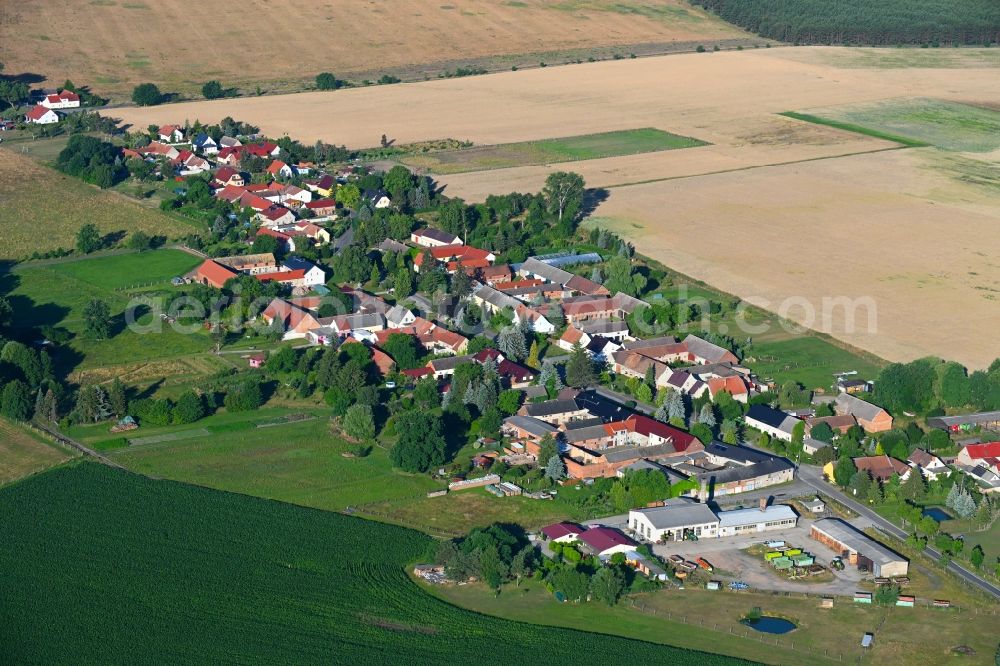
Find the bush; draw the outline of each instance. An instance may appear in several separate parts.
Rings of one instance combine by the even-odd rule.
[[[322,90],[335,90],[339,88],[343,85],[343,82],[337,79],[334,74],[328,72],[324,72],[317,75],[315,80],[317,89]]]
[[[207,99],[218,99],[226,96],[226,92],[223,88],[220,82],[215,79],[204,84],[202,88],[202,94]]]
[[[163,102],[164,96],[156,85],[152,83],[144,83],[135,87],[132,94],[132,101],[139,106],[148,106],[157,105]]]

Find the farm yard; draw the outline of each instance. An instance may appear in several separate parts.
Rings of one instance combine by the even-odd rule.
[[[556,629],[487,617],[456,607],[427,594],[408,579],[404,568],[426,557],[434,541],[419,532],[265,500],[147,478],[85,462],[0,490],[0,502],[9,541],[18,547],[3,550],[0,560],[10,592],[0,604],[0,614],[7,632],[0,654],[6,663],[59,662],[71,653],[78,663],[107,663],[127,654],[134,664],[171,660],[226,661],[236,654],[249,661],[272,660],[300,663],[454,663],[455,655],[479,653],[504,645],[493,661],[514,664],[533,658],[542,643],[552,658],[567,660],[584,650],[594,663],[619,663],[622,657],[636,662],[710,665],[748,662],[645,641]],[[85,617],[87,622],[52,624],[51,617]]]
[[[894,50],[890,66],[839,66],[842,50],[817,47],[749,50],[586,64],[567,69],[539,69],[370,89],[181,104],[157,109],[122,109],[124,120],[140,127],[172,117],[215,121],[228,113],[259,125],[268,132],[363,146],[376,144],[382,132],[401,144],[450,137],[488,146],[534,142],[567,135],[569,127],[581,135],[645,126],[699,139],[711,145],[558,164],[496,168],[441,176],[447,194],[475,201],[497,192],[538,190],[550,171],[571,169],[583,175],[589,186],[609,188],[608,198],[595,211],[604,224],[633,241],[646,254],[687,275],[746,299],[766,300],[773,312],[790,303],[783,315],[890,360],[906,360],[931,354],[957,359],[972,368],[985,367],[996,353],[985,340],[963,334],[969,323],[990,316],[1000,284],[1000,267],[981,254],[981,241],[996,225],[1000,201],[989,162],[932,148],[909,148],[888,140],[777,115],[785,112],[857,107],[915,98],[935,112],[910,114],[911,125],[946,118],[952,127],[976,124],[1000,98],[1000,58],[986,49],[964,49],[942,57],[939,68],[920,50]],[[877,307],[876,335],[862,321],[852,329],[843,307],[822,320],[822,298],[872,299]],[[845,252],[829,251],[859,237],[869,239]],[[953,68],[966,59],[972,64],[957,80]],[[815,309],[817,318],[808,317],[802,302]],[[913,67],[899,61],[913,52]],[[335,103],[336,117],[323,113]]]
[[[34,0],[6,8],[0,31],[7,70],[35,72],[43,62],[52,86],[67,78],[86,82],[119,100],[125,100],[137,82],[155,80],[165,89],[187,94],[199,92],[203,82],[214,78],[252,94],[259,85],[266,90],[302,90],[318,72],[329,71],[358,82],[390,73],[405,78],[431,78],[460,67],[504,69],[601,57],[695,49],[698,44],[764,43],[683,0],[598,0],[551,3],[541,0],[459,0],[433,5],[415,0],[340,1],[306,5],[284,1],[251,0],[240,7],[249,22],[215,26],[214,5],[193,5],[183,0],[132,3],[127,0],[73,0],[56,8],[45,2]],[[289,60],[275,59],[272,44],[310,44]],[[263,20],[267,27],[265,40],[258,33]],[[371,39],[372,34],[392,35],[391,39]],[[227,57],[236,50],[244,55],[237,60]],[[192,37],[198,41],[198,49],[190,48]],[[142,30],[129,28],[141,21]]]
[[[0,250],[0,259],[21,260],[36,252],[42,253],[60,248],[69,250],[74,246],[76,233],[81,224],[93,223],[103,235],[125,235],[134,231],[142,231],[151,236],[180,237],[195,231],[191,225],[155,210],[149,209],[115,193],[103,191],[40,164],[31,156],[21,155],[14,146],[0,149],[0,226],[4,241]]]

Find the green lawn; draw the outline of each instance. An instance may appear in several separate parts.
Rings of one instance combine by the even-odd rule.
[[[428,491],[440,489],[442,484],[425,475],[411,475],[393,470],[386,450],[376,446],[368,457],[350,458],[341,455],[351,447],[331,434],[327,417],[298,423],[231,432],[132,447],[116,451],[113,455],[118,462],[141,473],[328,510],[342,510],[350,506],[382,500],[412,500],[424,498]],[[144,430],[136,436],[144,436],[195,429],[236,421],[239,415],[220,415],[189,426]],[[273,417],[271,409],[254,415]]]
[[[151,252],[133,253],[111,256],[95,260],[76,261],[51,265],[51,269],[60,274],[89,284],[105,290],[113,290],[159,284],[167,284],[174,277],[180,276],[190,271],[201,263],[201,259],[184,251],[173,249],[164,249]]]
[[[435,173],[444,174],[576,161],[702,146],[708,144],[697,139],[678,135],[654,128],[639,128],[576,136],[414,154],[402,156],[400,160],[407,165],[427,169]]]
[[[569,663],[584,653],[592,664],[653,663],[706,666],[746,662],[654,643],[551,628],[484,616],[448,604],[426,593],[406,576],[407,565],[424,559],[433,547],[433,539],[414,531],[341,515],[166,481],[157,481],[92,463],[80,463],[0,489],[0,506],[7,548],[0,549],[5,594],[0,597],[0,662],[14,664],[160,664],[253,663],[298,664],[456,664],[486,655],[494,665],[537,663],[543,649],[545,660]]]
[[[877,358],[866,354],[853,352],[836,345],[814,334],[803,334],[798,336],[755,339],[745,361],[761,378],[774,380],[780,384],[786,381],[797,381],[808,389],[822,388],[829,391],[835,382],[834,373],[856,370],[861,378],[874,379],[881,367]]]
[[[114,289],[133,284],[164,283],[160,294],[167,299],[177,293],[168,283],[170,278],[198,264],[197,258],[177,250],[163,249],[150,252],[88,258],[70,262],[38,265],[26,264],[18,266],[5,278],[10,285],[8,296],[17,313],[14,328],[31,328],[49,325],[65,329],[74,335],[67,347],[54,350],[57,365],[65,371],[149,361],[203,353],[211,348],[209,336],[201,330],[190,334],[177,331],[148,313],[138,318],[138,324],[156,324],[154,332],[141,333],[128,329],[123,314],[130,301],[125,294]],[[114,319],[111,339],[93,340],[85,338],[83,311],[92,298],[107,301]]]
[[[814,110],[815,115],[783,114],[793,117],[885,138],[909,145],[930,145],[946,151],[987,153],[1000,148],[1000,111],[953,102],[933,99],[910,99]]]

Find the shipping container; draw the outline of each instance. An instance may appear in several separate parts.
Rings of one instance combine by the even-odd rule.
[[[770,561],[777,558],[781,557],[783,554],[777,551],[773,551],[765,554],[765,560]]]

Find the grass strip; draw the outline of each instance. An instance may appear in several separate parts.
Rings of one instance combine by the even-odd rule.
[[[813,115],[789,111],[780,113],[778,115],[819,125],[823,125],[901,144],[908,147],[927,147],[932,144],[902,136],[884,132],[856,124],[834,120]]]

